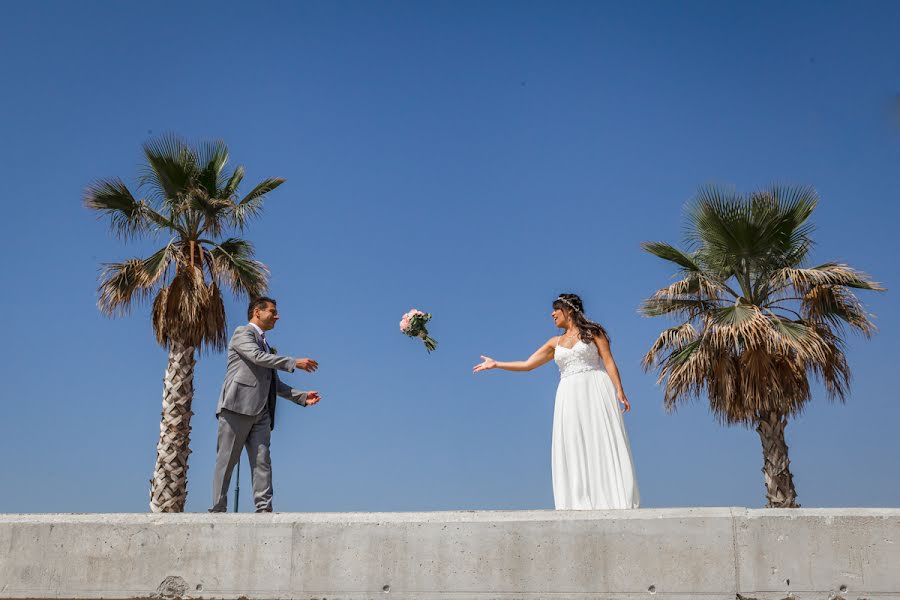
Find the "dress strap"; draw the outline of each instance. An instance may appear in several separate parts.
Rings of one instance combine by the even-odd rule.
[[[560,341],[562,337],[563,336],[558,336],[557,338],[556,347],[559,347]]]

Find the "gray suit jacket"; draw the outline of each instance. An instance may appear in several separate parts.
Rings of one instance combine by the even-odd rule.
[[[217,405],[216,412],[217,416],[223,409],[246,415],[258,415],[268,408],[274,413],[274,405],[269,407],[269,391],[274,376],[276,394],[306,407],[307,392],[296,390],[281,382],[276,373],[276,369],[291,372],[295,369],[296,359],[267,352],[262,338],[250,324],[237,327],[229,343],[226,375]]]

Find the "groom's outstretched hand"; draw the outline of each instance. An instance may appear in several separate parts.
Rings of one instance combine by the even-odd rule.
[[[307,392],[306,405],[309,406],[313,405],[319,402],[321,398],[316,390]]]
[[[310,358],[302,358],[296,360],[296,368],[308,372],[312,372],[316,371],[318,367],[318,362]]]

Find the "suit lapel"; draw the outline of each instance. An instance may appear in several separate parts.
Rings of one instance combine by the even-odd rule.
[[[258,346],[262,351],[266,352],[268,351],[261,335],[256,328],[251,323],[246,326],[249,327],[253,333]]]
[[[277,397],[277,374],[275,369],[269,369],[271,376],[267,397],[267,407],[270,419],[270,428],[274,430],[275,418],[275,412]],[[267,346],[258,330],[252,324],[247,324],[253,332],[259,348],[264,352],[271,352]]]

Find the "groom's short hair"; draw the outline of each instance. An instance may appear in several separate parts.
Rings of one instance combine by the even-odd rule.
[[[248,308],[248,320],[252,319],[254,315],[254,311],[258,308],[264,308],[269,302],[274,306],[276,305],[276,301],[272,298],[264,296],[260,296],[252,300],[251,301]]]

